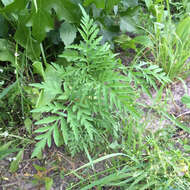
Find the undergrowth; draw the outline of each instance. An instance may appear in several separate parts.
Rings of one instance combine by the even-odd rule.
[[[21,162],[26,163],[33,168],[28,172],[24,173],[25,178],[30,176],[36,189],[42,185],[48,190],[56,188],[57,181],[61,181],[60,188],[85,190],[89,189],[174,190],[190,190],[189,157],[190,146],[189,135],[189,111],[175,115],[168,112],[168,102],[172,102],[178,108],[172,96],[171,88],[178,79],[182,82],[186,91],[180,103],[189,107],[190,103],[188,88],[183,80],[189,75],[190,22],[189,13],[189,2],[185,0],[180,2],[165,0],[156,1],[146,0],[133,1],[119,0],[109,1],[89,0],[65,1],[57,0],[53,2],[41,0],[37,1],[23,0],[3,1],[0,5],[1,9],[0,14],[0,63],[0,171],[0,188],[6,188],[6,182],[10,180],[6,176],[8,169],[11,173],[24,172],[27,167],[22,168]],[[10,161],[9,167],[2,164],[6,160]],[[80,165],[74,163],[69,160],[80,160]],[[72,167],[63,165],[63,160],[69,163]],[[36,21],[41,19],[41,25]],[[80,5],[77,3],[83,4],[85,8]]]

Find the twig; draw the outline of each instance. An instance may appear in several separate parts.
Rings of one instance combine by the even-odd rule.
[[[185,112],[181,114],[180,114],[175,118],[178,118],[187,114],[190,114],[190,111],[186,111],[188,112]]]

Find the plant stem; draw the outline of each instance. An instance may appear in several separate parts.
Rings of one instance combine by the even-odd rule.
[[[24,119],[24,109],[23,96],[24,98],[21,85],[19,75],[19,71],[18,58],[19,54],[18,53],[18,43],[16,43],[16,47],[14,57],[15,55],[15,61],[16,75],[16,79],[18,83],[18,87],[21,95],[21,104],[22,116]]]
[[[43,45],[44,44],[40,43],[40,47],[42,55],[43,60],[46,67],[48,66],[48,65],[45,55]]]

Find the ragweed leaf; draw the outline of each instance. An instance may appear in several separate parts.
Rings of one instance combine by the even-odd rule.
[[[64,118],[62,118],[61,121],[61,129],[64,140],[66,145],[68,144],[68,135],[67,124]]]
[[[31,158],[38,157],[36,158],[41,158],[42,154],[42,151],[45,147],[46,143],[46,139],[43,139],[37,143],[32,154]]]
[[[43,124],[47,124],[55,121],[59,119],[59,117],[57,116],[50,116],[48,117],[43,119],[36,122],[35,124],[38,125]]]
[[[57,147],[58,145],[59,147],[59,137],[60,139],[59,135],[59,131],[57,123],[54,127],[53,134],[54,141]]]

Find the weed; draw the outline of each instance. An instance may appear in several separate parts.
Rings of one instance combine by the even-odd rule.
[[[40,141],[37,144],[32,156],[37,156],[44,148],[47,142],[49,148],[52,144],[52,134],[55,144],[58,146],[64,143],[66,144],[73,155],[78,152],[87,148],[91,150],[96,146],[93,142],[101,144],[105,142],[104,136],[112,135],[112,139],[117,138],[119,129],[117,124],[123,114],[127,112],[133,114],[134,116],[138,116],[137,111],[133,105],[136,96],[134,91],[131,87],[127,77],[122,76],[119,72],[123,66],[118,64],[118,60],[116,59],[116,55],[111,52],[109,44],[100,45],[101,37],[97,37],[99,30],[96,26],[82,8],[83,16],[81,22],[82,31],[80,28],[79,31],[83,39],[80,45],[72,45],[68,46],[64,53],[59,56],[66,58],[70,64],[65,68],[55,64],[49,66],[44,73],[45,82],[41,84],[32,84],[32,86],[42,89],[43,95],[39,101],[39,106],[31,112],[46,113],[47,116],[35,123],[39,125],[46,124],[35,131],[37,133],[44,133],[35,138]]]
[[[167,132],[165,129],[158,131],[154,134],[151,133],[147,134],[145,138],[143,136],[145,128],[141,130],[142,126],[133,123],[132,126],[135,124],[137,131],[136,129],[134,133],[134,128],[128,126],[128,133],[124,133],[128,136],[123,139],[127,139],[126,144],[122,143],[122,149],[124,153],[123,157],[116,158],[116,160],[111,162],[113,165],[100,173],[95,173],[87,179],[82,180],[77,184],[80,189],[84,190],[91,189],[94,187],[102,188],[105,187],[114,187],[122,189],[182,189],[187,190],[190,186],[189,180],[189,159],[186,159],[185,154],[179,150],[175,150],[175,142],[171,140],[171,136],[173,133]],[[163,133],[167,133],[167,139],[165,134],[163,139]],[[101,178],[97,177],[101,174]],[[73,185],[72,187],[67,189],[72,189]],[[88,185],[83,185],[89,183]]]

